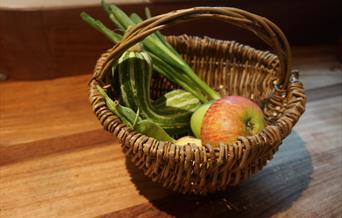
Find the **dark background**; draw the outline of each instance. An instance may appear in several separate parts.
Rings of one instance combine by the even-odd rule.
[[[84,6],[42,9],[12,9],[0,8],[0,73],[10,80],[29,80],[44,79],[81,74],[90,74],[97,59],[101,53],[112,45],[106,38],[83,22],[78,15],[84,11],[101,20],[110,27],[114,27],[110,22],[105,13],[100,6]],[[197,6],[226,6],[237,7],[266,17],[275,23],[283,30],[292,46],[300,46],[322,44],[338,44],[341,49],[341,35],[342,5],[340,0],[315,0],[289,1],[281,0],[277,1],[265,0],[254,1],[240,0],[238,1],[198,1],[156,2],[141,4],[133,4],[119,5],[126,13],[136,12],[143,16],[144,7],[149,7],[154,15],[164,13],[172,10]],[[162,33],[169,34],[187,34],[201,36],[205,35],[220,39],[233,40],[259,48],[265,48],[263,43],[250,33],[219,21],[202,19],[188,23],[176,25],[167,29]]]

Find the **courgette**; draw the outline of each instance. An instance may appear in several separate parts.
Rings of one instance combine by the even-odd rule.
[[[167,105],[167,98],[165,98],[166,102],[164,103],[164,107],[159,107],[163,104],[161,99],[156,105],[150,98],[150,86],[152,74],[152,62],[150,56],[144,51],[128,50],[123,53],[119,60],[117,68],[118,70],[119,81],[122,82],[121,96],[130,96],[140,110],[142,117],[149,119],[158,124],[170,134],[179,134],[187,132],[189,129],[189,123],[191,115],[195,108],[196,104],[200,104],[199,100],[196,101],[192,95],[185,94],[185,91],[181,93],[179,91],[169,94],[169,97],[173,96],[173,105],[182,104],[182,108],[178,108]],[[178,98],[178,102],[176,104],[177,98],[172,94],[182,94],[185,99]],[[190,100],[191,105],[186,105],[191,96],[191,102]],[[130,99],[124,97],[129,104]]]
[[[174,113],[175,110],[181,110],[185,111],[194,112],[201,104],[200,100],[194,96],[189,92],[181,89],[176,89],[168,92],[154,102],[154,104],[158,111],[162,112],[163,113]]]

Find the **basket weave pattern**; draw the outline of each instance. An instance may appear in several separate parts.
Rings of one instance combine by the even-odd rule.
[[[271,23],[263,18],[238,9],[226,8],[191,8],[177,11],[151,18],[133,29],[120,44],[116,45],[101,55],[95,67],[93,77],[89,84],[89,98],[94,111],[104,128],[118,138],[126,155],[148,176],[168,188],[185,193],[203,194],[226,189],[229,185],[235,185],[260,170],[272,158],[282,141],[291,131],[293,127],[305,109],[306,98],[302,84],[295,75],[290,72],[290,57],[288,43],[280,31]],[[224,20],[255,32],[262,39],[274,49],[276,55],[269,52],[260,51],[237,42],[187,36],[172,36],[166,37],[171,44],[182,55],[184,59],[201,78],[223,95],[242,95],[264,104],[263,109],[267,123],[266,128],[255,136],[241,137],[233,144],[222,144],[218,147],[214,147],[208,144],[201,147],[194,145],[177,146],[171,143],[159,141],[136,132],[125,125],[108,109],[104,100],[96,89],[96,85],[104,85],[109,83],[107,74],[109,66],[128,48],[154,31],[175,23],[209,16],[217,19]],[[152,94],[158,96],[175,86],[164,78],[160,78],[155,80],[152,86]],[[268,35],[268,29],[272,29]]]

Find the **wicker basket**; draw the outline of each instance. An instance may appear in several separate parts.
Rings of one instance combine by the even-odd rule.
[[[202,194],[226,189],[229,185],[236,185],[262,168],[278,149],[283,140],[289,133],[305,109],[306,98],[302,83],[298,81],[297,74],[290,71],[291,58],[289,45],[284,35],[278,27],[270,21],[264,18],[236,8],[220,7],[197,7],[188,9],[179,10],[153,17],[132,28],[122,41],[101,55],[97,62],[92,79],[89,84],[90,101],[94,111],[104,128],[118,138],[126,155],[149,177],[166,187],[178,192]],[[266,128],[255,136],[241,137],[233,144],[222,144],[218,147],[214,147],[208,144],[201,147],[189,144],[182,146],[177,146],[171,143],[159,141],[136,132],[127,127],[107,107],[104,100],[95,88],[98,84],[103,85],[108,84],[107,73],[113,61],[117,60],[124,51],[153,32],[177,23],[193,20],[200,18],[212,18],[224,21],[251,31],[272,48],[274,53],[256,50],[251,47],[234,42],[187,36],[168,36],[168,41],[182,54],[185,61],[212,87],[224,95],[242,95],[264,103],[263,109],[267,122]],[[154,80],[154,94],[159,95],[172,87],[171,83],[164,79]]]

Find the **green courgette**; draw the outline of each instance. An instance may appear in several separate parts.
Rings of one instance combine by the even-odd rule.
[[[118,62],[118,72],[119,80],[124,82],[121,91],[121,96],[130,96],[141,111],[141,115],[146,119],[149,119],[158,124],[170,134],[179,134],[187,132],[189,129],[189,123],[191,115],[197,103],[200,104],[199,100],[195,98],[191,98],[190,105],[186,107],[187,102],[192,95],[181,93],[185,99],[178,98],[178,104],[183,104],[182,108],[178,108],[167,105],[167,100],[164,104],[164,107],[159,107],[163,104],[161,99],[156,105],[150,98],[150,89],[152,73],[152,68],[153,68],[150,56],[145,51],[127,50],[120,58]],[[177,105],[175,102],[177,98],[173,95],[173,106]],[[180,94],[180,92],[178,91],[172,94]],[[172,93],[168,95],[171,97]]]

